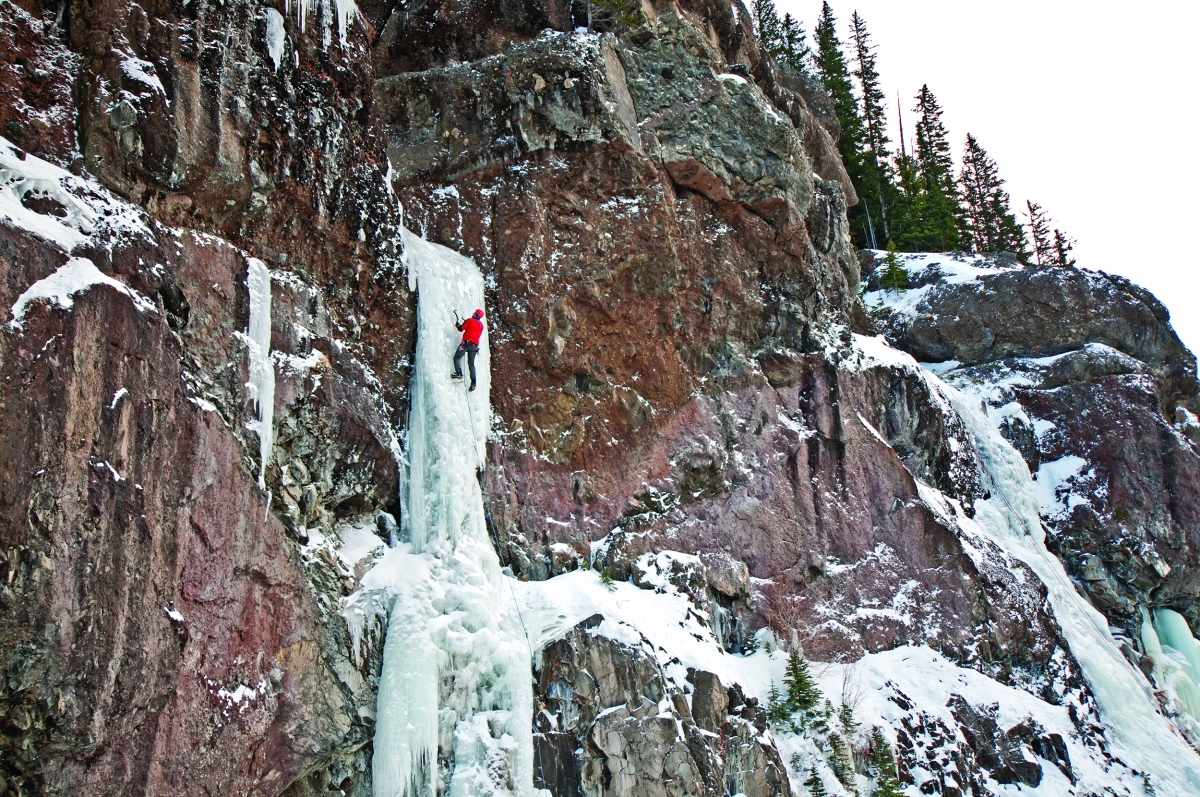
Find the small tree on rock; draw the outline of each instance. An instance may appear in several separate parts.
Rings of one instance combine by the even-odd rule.
[[[772,680],[768,694],[767,705],[767,717],[770,724],[778,728],[786,727],[790,720],[791,713],[784,696]]]
[[[908,273],[902,266],[894,243],[889,241],[886,255],[884,259],[884,270],[880,277],[880,285],[883,290],[898,292],[908,288]]]
[[[1028,220],[1026,225],[1035,261],[1039,265],[1046,265],[1052,262],[1053,256],[1053,243],[1049,220],[1046,213],[1040,205],[1027,200],[1027,210],[1025,214]]]
[[[1053,261],[1055,265],[1066,267],[1071,267],[1076,265],[1076,261],[1070,254],[1076,241],[1066,236],[1061,230],[1054,229],[1054,248]]]
[[[871,797],[901,797],[901,790],[897,775],[897,769],[895,759],[890,746],[877,725],[871,732],[869,769],[875,780],[875,786]]]

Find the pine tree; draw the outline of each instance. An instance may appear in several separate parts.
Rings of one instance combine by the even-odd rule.
[[[839,720],[845,733],[849,738],[853,739],[860,725],[855,719],[852,707],[844,702],[839,709]]]
[[[807,662],[797,649],[793,648],[789,655],[783,680],[787,693],[787,705],[794,712],[811,712],[819,703],[821,696],[810,675]]]
[[[752,13],[760,41],[765,51],[774,58],[778,58],[778,53],[782,52],[783,46],[783,28],[773,0],[754,0]]]
[[[784,728],[788,726],[791,713],[784,697],[773,680],[768,693],[767,708],[767,718],[769,723],[778,728]]]
[[[840,734],[834,733],[829,736],[829,742],[832,754],[829,760],[829,764],[839,782],[853,794],[856,790],[854,766],[852,759]]]
[[[1009,208],[1009,196],[1003,188],[1003,180],[999,177],[997,165],[971,134],[967,135],[960,184],[962,189],[964,220],[964,237],[974,252],[1010,252],[1022,255],[1026,252],[1023,232]]]
[[[864,169],[865,133],[845,56],[836,29],[836,21],[829,3],[825,2],[814,33],[816,48],[813,59],[818,74],[829,93],[841,131],[837,141],[838,150],[856,191],[862,192],[866,183]],[[851,230],[858,229],[854,223],[861,213],[867,212],[864,202],[851,211]],[[868,244],[867,236],[863,236],[858,243]]]
[[[942,110],[926,84],[918,93],[915,111],[920,115],[915,130],[914,150],[908,175],[903,175],[908,208],[905,229],[901,237],[901,244],[907,251],[946,251],[960,246],[958,195],[953,170],[953,160],[945,129],[941,121]]]
[[[1076,241],[1066,236],[1061,230],[1054,229],[1054,252],[1053,261],[1055,265],[1066,267],[1071,267],[1076,265],[1075,259],[1070,254]]]
[[[882,290],[897,292],[907,289],[908,281],[908,274],[901,264],[894,242],[889,241],[884,261],[884,270],[880,278],[880,286]]]
[[[1027,199],[1027,209],[1026,216],[1028,220],[1027,225],[1029,241],[1032,245],[1035,262],[1039,265],[1046,265],[1052,262],[1054,252],[1052,235],[1048,218],[1041,206]]]
[[[851,26],[851,39],[854,68],[852,74],[858,82],[864,138],[863,187],[859,192],[864,214],[876,214],[884,240],[892,236],[891,208],[896,196],[895,175],[891,165],[890,141],[886,133],[886,111],[883,92],[879,85],[880,77],[876,67],[876,56],[863,18],[854,11]]]
[[[815,765],[810,768],[810,774],[803,784],[808,793],[809,797],[827,797],[828,793],[820,777],[817,772]]]
[[[788,12],[784,17],[781,24],[782,37],[781,50],[777,58],[796,72],[807,72],[812,53],[807,42],[807,35],[800,23]]]
[[[612,577],[610,568],[606,566],[603,569],[600,574],[601,581],[610,592],[614,592],[617,588],[613,578]]]
[[[874,727],[871,734],[869,768],[874,777],[875,786],[871,797],[901,797],[900,785],[898,781],[896,763],[889,744],[883,735],[879,727]]]

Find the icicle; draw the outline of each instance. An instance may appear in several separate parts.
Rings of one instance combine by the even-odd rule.
[[[270,271],[262,261],[255,258],[248,258],[247,284],[250,308],[249,328],[247,338],[250,362],[247,389],[258,413],[258,420],[248,425],[259,435],[261,464],[258,484],[265,491],[265,473],[270,457],[272,445],[275,378],[270,352],[271,326],[271,282]]]

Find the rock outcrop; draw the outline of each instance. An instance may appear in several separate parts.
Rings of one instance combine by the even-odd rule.
[[[615,622],[595,614],[541,651],[536,696],[539,710],[535,718],[535,787],[550,789],[555,795],[716,795],[742,793],[750,797],[772,797],[791,794],[787,774],[767,731],[765,711],[753,698],[746,699],[737,686],[725,687],[713,673],[692,671],[682,686],[665,675],[654,646],[630,627],[617,628]]]
[[[1075,268],[1023,268],[1009,261],[995,272],[964,282],[945,279],[937,265],[923,267],[910,285],[924,292],[912,311],[896,312],[886,307],[876,311],[877,321],[892,343],[927,361],[955,360],[946,376],[954,384],[981,392],[1002,431],[1020,452],[1042,487],[1042,513],[1051,531],[1049,545],[1093,604],[1135,641],[1141,620],[1139,606],[1172,608],[1197,622],[1197,508],[1200,503],[1200,458],[1192,432],[1197,401],[1196,361],[1171,329],[1166,309],[1151,294],[1122,278]]]
[[[365,52],[365,30],[350,24],[345,42],[322,41],[322,29],[256,6],[194,4],[182,15],[120,3],[72,8],[59,26],[39,9],[5,5],[0,15],[14,58],[3,65],[5,136],[28,149],[2,144],[6,220],[0,226],[1,299],[12,312],[0,341],[5,482],[0,518],[4,579],[0,647],[7,670],[0,772],[9,791],[22,794],[277,793],[369,792],[370,745],[381,634],[353,639],[338,610],[363,573],[312,546],[341,522],[395,507],[397,468],[394,448],[413,336],[412,303],[399,262],[398,205],[389,191],[369,109],[372,84],[352,51]],[[250,257],[270,262],[274,388],[274,425],[264,491],[255,485],[261,466],[254,403],[247,386]]]

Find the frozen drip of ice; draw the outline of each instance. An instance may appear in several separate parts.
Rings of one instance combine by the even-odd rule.
[[[257,408],[258,420],[249,425],[260,436],[260,462],[259,487],[265,489],[265,474],[270,456],[272,444],[275,379],[274,368],[270,356],[271,326],[271,273],[262,261],[255,258],[248,258],[247,286],[249,295],[250,313],[247,339],[249,354],[249,379],[247,386],[251,398]]]

